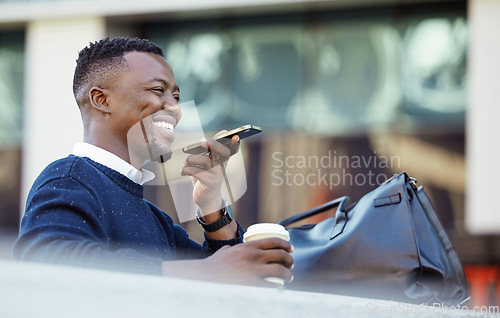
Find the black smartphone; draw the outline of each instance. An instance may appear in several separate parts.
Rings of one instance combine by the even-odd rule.
[[[213,139],[227,146],[229,146],[231,142],[231,138],[235,135],[239,136],[240,140],[245,138],[256,134],[261,132],[263,130],[259,127],[254,125],[245,125],[238,128],[234,129],[216,137],[217,138]],[[201,154],[207,152],[207,149],[202,147],[200,142],[184,147],[183,149],[182,149],[184,153],[193,154]]]

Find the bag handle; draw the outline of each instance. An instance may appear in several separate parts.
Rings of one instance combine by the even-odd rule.
[[[285,219],[277,223],[285,227],[289,225],[307,218],[318,214],[326,211],[333,208],[338,207],[337,211],[345,213],[346,208],[349,201],[349,196],[344,196],[328,202],[324,204],[291,217]]]

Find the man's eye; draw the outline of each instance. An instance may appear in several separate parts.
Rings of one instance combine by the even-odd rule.
[[[164,93],[164,89],[162,88],[153,88],[152,90],[157,92]]]
[[[178,95],[174,95],[174,97],[178,103],[180,100],[180,96]]]

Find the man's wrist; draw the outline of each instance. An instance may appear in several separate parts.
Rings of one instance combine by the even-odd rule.
[[[214,220],[213,219],[209,220],[203,218],[199,212],[199,210],[197,210],[197,220],[199,224],[203,227],[206,232],[213,232],[217,231],[222,228],[231,223],[233,219],[231,213],[229,213],[228,209],[224,207],[221,211],[222,215]]]
[[[221,217],[220,211],[226,206],[226,203],[222,196],[218,196],[218,197],[210,202],[207,203],[202,205],[200,204],[198,205],[199,209],[200,212],[203,217],[210,216],[211,214],[215,214],[213,216],[217,218]]]

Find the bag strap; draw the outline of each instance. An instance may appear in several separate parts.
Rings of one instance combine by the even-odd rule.
[[[307,218],[318,214],[326,211],[333,208],[338,207],[337,211],[345,213],[347,205],[349,201],[349,196],[344,196],[328,202],[324,204],[291,217],[285,219],[277,223],[285,227],[289,225]]]

